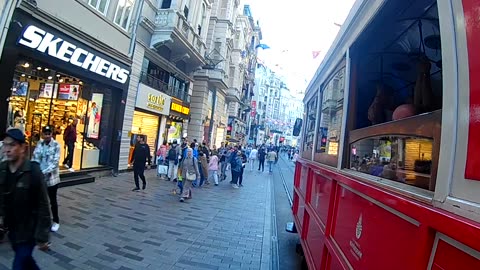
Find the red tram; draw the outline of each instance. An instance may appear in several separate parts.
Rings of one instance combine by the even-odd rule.
[[[309,85],[305,97],[305,111],[301,136],[301,153],[295,170],[293,211],[295,226],[300,236],[302,247],[309,269],[403,269],[466,270],[480,270],[480,46],[480,0],[357,0],[333,44]]]

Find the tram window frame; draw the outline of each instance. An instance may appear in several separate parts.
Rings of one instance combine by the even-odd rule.
[[[317,112],[319,91],[317,90],[310,99],[307,103],[305,110],[305,116],[303,133],[302,148],[302,156],[303,158],[311,160],[312,154],[315,138],[315,132]]]
[[[344,105],[346,80],[346,62],[344,58],[336,67],[335,69],[322,85],[321,89],[318,94],[320,95],[320,103],[317,109],[319,110],[317,122],[317,134],[314,152],[314,161],[315,161],[328,166],[337,167],[339,154],[341,150],[340,148],[342,137],[343,137],[342,132],[343,124],[341,120],[345,111]],[[330,122],[325,126],[321,124],[324,122],[324,117],[327,117],[328,112],[330,115],[330,121],[336,120],[336,132],[332,132],[332,123]],[[332,154],[334,145],[336,142],[336,154]],[[334,108],[332,110],[332,106],[325,107],[325,105],[329,105],[331,102]],[[341,94],[334,95],[337,91],[341,91]],[[332,111],[335,111],[335,116],[332,116]],[[337,87],[342,89],[333,89]],[[343,83],[339,83],[341,79]]]
[[[388,185],[398,187],[402,190],[409,190],[419,194],[435,191],[439,161],[440,139],[442,120],[442,108],[437,106],[437,102],[442,100],[445,89],[442,85],[444,79],[442,69],[436,57],[441,56],[441,49],[436,50],[437,55],[433,55],[431,51],[424,52],[432,61],[430,73],[421,73],[428,77],[432,80],[430,86],[435,94],[432,98],[431,110],[417,111],[412,114],[398,118],[391,118],[386,117],[379,123],[370,125],[365,122],[369,108],[374,102],[375,92],[364,90],[369,88],[376,89],[371,84],[367,83],[369,79],[368,75],[370,70],[366,60],[369,54],[374,54],[369,50],[384,50],[393,55],[391,48],[371,48],[372,40],[377,39],[377,43],[381,44],[382,40],[378,40],[379,33],[378,29],[373,27],[367,29],[350,48],[351,62],[351,68],[349,96],[346,132],[342,164],[343,169],[353,173],[360,178],[379,181]],[[430,177],[428,185],[420,185],[403,182],[352,170],[351,165],[357,157],[353,148],[354,144],[366,139],[375,139],[376,136],[382,140],[389,137],[397,138],[402,137],[424,138],[432,140],[431,164],[429,169]],[[394,56],[381,56],[380,72],[387,74],[394,73],[387,68],[393,69],[394,64],[390,65]],[[393,108],[391,117],[399,107],[410,103],[408,97],[404,100],[394,100],[396,104]],[[416,75],[413,85],[409,85],[408,89],[412,88],[412,95],[415,95],[415,88],[420,76]],[[408,35],[408,31],[413,26],[408,26],[396,39],[401,39],[403,34]],[[382,29],[389,29],[388,23],[377,22],[375,25],[382,25]],[[419,65],[413,65],[413,71],[420,72]],[[398,94],[400,88],[396,87],[390,95]],[[436,7],[433,3],[425,13]],[[372,157],[368,157],[366,161],[375,159],[375,152]],[[389,18],[385,11],[382,19]],[[385,88],[390,87],[389,83],[392,79],[385,84]],[[415,58],[415,61],[421,62],[422,58]],[[408,81],[411,77],[404,77],[403,80]],[[411,174],[419,174],[416,169]],[[372,95],[372,100],[367,100]],[[380,82],[384,82],[383,77]],[[390,93],[387,88],[386,93]]]

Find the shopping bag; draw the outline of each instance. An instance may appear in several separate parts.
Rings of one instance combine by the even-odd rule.
[[[158,165],[157,168],[157,174],[160,175],[167,175],[168,171],[168,166],[162,165]]]

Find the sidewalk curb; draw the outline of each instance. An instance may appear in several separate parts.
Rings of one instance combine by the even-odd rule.
[[[272,202],[271,185],[272,177],[268,177],[268,180],[266,186],[267,194],[265,199],[266,201],[266,210],[264,220],[263,241],[262,245],[261,270],[272,270]]]

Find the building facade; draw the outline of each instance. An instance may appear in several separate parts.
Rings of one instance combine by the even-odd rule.
[[[190,0],[180,0],[176,1],[164,0],[153,1],[146,0],[141,3],[139,20],[134,26],[133,35],[135,39],[131,77],[126,105],[128,109],[125,113],[122,134],[122,145],[120,159],[120,169],[126,169],[133,150],[136,136],[143,135],[147,137],[147,142],[152,150],[152,156],[164,141],[171,142],[189,136],[187,131],[190,122],[192,122],[191,103],[192,90],[194,83],[193,73],[200,68],[205,65],[206,43],[208,24],[211,8],[211,0],[194,1]]]
[[[246,134],[248,117],[251,106],[251,96],[253,96],[253,84],[256,61],[256,49],[261,35],[259,26],[254,23],[249,6],[240,7],[240,0],[223,0],[213,2],[207,38],[207,51],[205,59],[206,64],[194,73],[193,91],[191,104],[192,110],[192,117],[188,127],[189,138],[206,141],[210,146],[214,145],[219,146],[225,140],[238,143],[244,143]]]
[[[293,93],[286,85],[280,76],[279,76],[269,68],[263,64],[257,64],[255,79],[255,85],[254,89],[255,95],[252,102],[254,104],[252,125],[251,124],[250,142],[257,144],[273,144],[278,145],[281,143],[285,145],[296,145],[297,141],[293,134],[293,128],[296,118],[303,118],[303,106],[302,97]]]
[[[226,90],[228,87],[227,69],[231,62],[233,26],[234,21],[237,13],[239,2],[238,0],[221,0],[213,3],[207,31],[207,50],[205,56],[205,64],[193,74],[194,79],[191,108],[192,106],[192,115],[188,131],[190,139],[195,139],[198,141],[204,141],[210,146],[215,145],[219,146],[224,139],[227,119],[226,120],[225,102]]]
[[[251,124],[255,117],[252,108],[256,104],[252,103],[254,94],[254,87],[257,58],[257,49],[262,37],[261,30],[257,22],[255,24],[249,5],[244,5],[242,12],[237,16],[232,58],[234,65],[230,64],[229,73],[230,83],[227,92],[228,112],[227,141],[244,144],[249,142],[249,133],[251,129]]]
[[[27,135],[30,152],[34,149],[41,136],[41,128],[47,125],[54,127],[55,132],[54,136],[61,146],[61,157],[65,156],[65,143],[62,134],[68,124],[79,121],[76,127],[77,135],[72,164],[73,170],[85,170],[95,168],[117,168],[119,160],[121,134],[132,61],[131,23],[134,19],[134,11],[138,6],[134,1],[100,0],[44,0],[40,1],[22,1],[13,11],[4,44],[0,65],[2,76],[1,82],[3,89],[11,89],[0,93],[0,111],[5,117],[0,118],[0,130],[11,126],[22,129]]]

